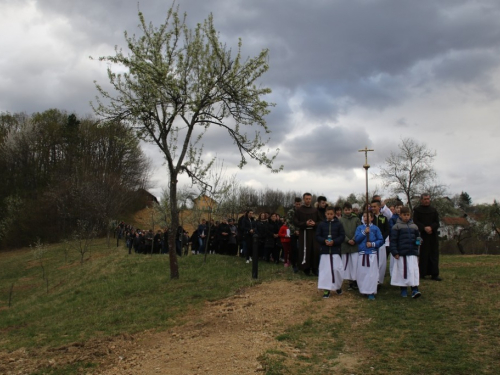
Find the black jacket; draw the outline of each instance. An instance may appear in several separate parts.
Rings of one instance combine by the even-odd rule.
[[[332,221],[323,221],[318,224],[316,230],[316,239],[320,246],[320,254],[341,254],[341,245],[345,238],[345,232],[343,226],[336,216]],[[325,241],[330,234],[334,242],[333,246],[326,246]]]

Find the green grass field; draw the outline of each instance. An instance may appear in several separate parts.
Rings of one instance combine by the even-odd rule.
[[[180,280],[170,280],[168,256],[128,255],[124,248],[107,247],[104,240],[98,240],[93,247],[90,258],[81,265],[77,251],[67,249],[64,244],[47,246],[42,253],[28,249],[0,254],[0,351],[11,351],[19,348],[54,347],[73,342],[116,335],[122,333],[134,333],[153,328],[166,329],[183,321],[183,313],[190,309],[202,308],[203,302],[221,299],[234,294],[239,289],[253,284],[279,279],[299,279],[303,277],[267,264],[260,266],[258,281],[252,280],[248,265],[239,257],[209,256],[205,264],[200,255],[179,258]],[[461,256],[442,256],[441,267],[444,282],[421,281],[422,299],[401,298],[395,288],[386,286],[379,293],[376,301],[370,302],[359,296],[349,295],[351,302],[321,316],[307,317],[301,324],[290,327],[275,338],[297,348],[308,347],[314,355],[308,357],[284,358],[286,353],[271,351],[262,354],[260,359],[268,374],[330,374],[332,368],[346,356],[358,357],[352,374],[497,374],[500,361],[500,256]]]

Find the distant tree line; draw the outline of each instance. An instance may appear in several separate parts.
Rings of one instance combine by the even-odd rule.
[[[52,109],[30,115],[23,113],[0,113],[0,166],[3,177],[0,181],[0,247],[22,246],[32,243],[38,238],[44,241],[55,241],[68,236],[76,229],[80,221],[98,230],[106,230],[110,220],[133,210],[134,195],[138,189],[145,187],[149,170],[149,164],[140,147],[139,142],[131,130],[119,122],[100,122],[91,117],[81,118],[57,109]]]

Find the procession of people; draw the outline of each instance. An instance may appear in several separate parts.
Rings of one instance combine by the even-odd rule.
[[[320,195],[313,204],[313,195],[305,192],[302,197],[296,197],[294,204],[283,217],[274,212],[261,212],[256,216],[253,210],[248,210],[235,221],[231,218],[218,221],[202,219],[191,235],[181,225],[174,231],[177,256],[195,255],[203,253],[239,256],[248,263],[259,261],[280,264],[296,273],[302,272],[306,275],[318,278],[318,289],[323,292],[323,298],[329,298],[332,292],[341,296],[343,281],[347,281],[347,290],[357,290],[373,301],[378,291],[383,285],[388,267],[391,285],[399,287],[401,296],[416,298],[422,296],[419,287],[420,280],[430,276],[431,280],[442,281],[439,272],[439,243],[438,239],[439,217],[437,210],[431,206],[430,194],[422,194],[419,205],[412,212],[398,200],[388,207],[378,194],[361,210],[357,204],[344,203],[342,207],[329,205],[326,197]],[[122,222],[116,227],[117,246],[121,238],[125,239],[129,253],[156,254],[168,254],[168,227],[157,231],[136,229]]]

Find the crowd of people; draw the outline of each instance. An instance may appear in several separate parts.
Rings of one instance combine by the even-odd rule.
[[[129,224],[125,224],[124,222],[120,222],[115,229],[115,237],[117,241],[117,248],[119,245],[121,240],[124,240],[129,253],[130,255],[132,252],[132,248],[135,253],[146,254],[164,254],[168,253],[168,229],[158,230],[154,233],[152,229],[147,230],[143,230],[136,228]]]
[[[347,280],[348,290],[357,290],[373,301],[378,289],[383,285],[388,263],[392,286],[399,286],[402,297],[408,297],[408,286],[412,298],[418,298],[421,294],[419,287],[420,280],[430,275],[432,280],[441,281],[439,274],[439,249],[438,237],[439,219],[437,210],[430,205],[430,194],[423,194],[418,207],[412,212],[399,201],[387,206],[378,195],[374,196],[369,204],[361,208],[356,204],[345,203],[342,207],[330,207],[325,196],[319,196],[313,205],[311,194],[306,193],[301,197],[296,197],[294,206],[282,217],[276,213],[262,212],[255,216],[253,210],[248,210],[235,222],[232,218],[218,222],[202,220],[190,236],[180,225],[175,232],[176,253],[180,256],[187,255],[190,248],[192,254],[215,253],[225,255],[238,255],[243,257],[248,264],[254,261],[255,256],[262,261],[280,264],[307,275],[318,277],[318,289],[323,290],[323,298],[329,298],[332,291],[341,295],[343,282]],[[130,254],[133,248],[136,253],[168,253],[168,230],[142,231],[121,223],[117,228],[117,241],[124,236]]]
[[[342,208],[327,206],[325,197],[318,197],[316,205],[312,206],[312,195],[306,192],[301,203],[300,197],[296,199],[296,208],[288,214],[293,219],[295,236],[297,240],[297,262],[294,267],[299,266],[304,273],[318,275],[318,289],[323,290],[323,298],[329,298],[332,291],[339,295],[343,293],[342,286],[344,280],[348,281],[348,289],[357,290],[373,301],[378,290],[383,285],[388,263],[390,275],[390,284],[399,287],[402,297],[407,297],[409,287],[412,299],[422,296],[419,287],[420,280],[430,276],[432,280],[441,281],[439,274],[439,247],[438,238],[439,218],[437,210],[430,205],[430,194],[421,195],[420,205],[413,211],[413,219],[409,208],[403,206],[402,202],[397,202],[392,206],[386,206],[377,194],[363,211],[355,210],[351,204],[345,203]]]

